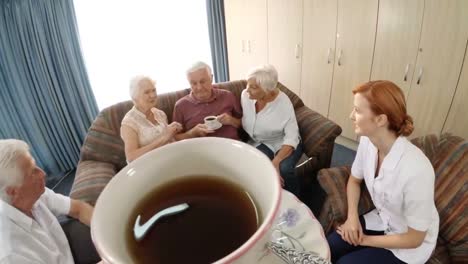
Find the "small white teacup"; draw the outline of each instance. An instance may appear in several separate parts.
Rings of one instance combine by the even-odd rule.
[[[222,124],[218,121],[217,116],[206,116],[204,119],[204,123],[207,127],[208,128],[214,130],[218,129]]]

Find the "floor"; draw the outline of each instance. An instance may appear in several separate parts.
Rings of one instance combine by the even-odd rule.
[[[51,179],[47,181],[46,186],[51,189],[58,193],[68,196],[71,190],[71,189],[75,176],[76,169],[74,169],[66,173],[61,177],[58,179]]]
[[[331,163],[331,167],[347,166],[351,166],[356,154],[355,150],[350,149],[338,144],[335,144]]]
[[[308,205],[317,217],[320,211],[323,200],[325,198],[325,194],[318,184],[319,183],[315,182],[309,187],[304,191],[302,199],[304,203]],[[356,154],[355,151],[338,144],[335,144],[331,163],[331,167],[346,166],[351,166],[353,161]],[[58,180],[50,180],[46,186],[50,188],[56,192],[68,196],[70,192],[74,180],[76,169],[66,173],[63,177]]]

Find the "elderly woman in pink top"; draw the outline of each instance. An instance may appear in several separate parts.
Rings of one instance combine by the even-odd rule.
[[[134,106],[124,117],[121,124],[121,136],[125,144],[125,152],[128,163],[149,151],[166,144],[174,141],[174,135],[181,131],[182,127],[179,123],[175,122],[168,124],[167,116],[164,112],[156,108],[157,104],[157,96],[155,82],[147,76],[137,76],[132,79],[130,85],[130,93]]]

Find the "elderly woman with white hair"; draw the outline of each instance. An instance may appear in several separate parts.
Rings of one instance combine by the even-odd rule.
[[[130,87],[130,95],[134,104],[133,108],[126,114],[121,123],[121,136],[124,142],[127,161],[130,162],[142,155],[154,149],[174,141],[174,135],[181,131],[182,127],[179,123],[175,122],[168,124],[168,120],[166,115],[163,111],[156,108],[157,104],[157,94],[155,84],[153,80],[146,76],[136,76],[131,80]]]
[[[300,187],[299,180],[295,174],[295,166],[302,154],[302,146],[300,139],[299,131],[293,106],[288,96],[278,89],[278,74],[275,68],[269,64],[252,69],[247,76],[247,88],[242,92],[241,99],[241,103],[243,110],[242,124],[245,131],[249,134],[250,138],[249,143],[267,155],[270,159],[282,178],[285,189],[291,192],[297,196],[300,194]]]

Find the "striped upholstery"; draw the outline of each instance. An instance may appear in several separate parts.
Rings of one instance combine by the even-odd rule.
[[[327,194],[327,198],[325,203],[329,202],[329,208],[323,206],[322,210],[319,216],[319,220],[324,228],[325,233],[331,232],[333,228],[342,223],[346,220],[347,212],[347,204],[346,187],[350,172],[350,167],[347,166],[328,169],[324,169],[319,172],[318,179],[321,186]],[[359,202],[358,209],[359,214],[363,214],[374,208],[370,195],[363,181],[361,187],[361,198]],[[332,219],[332,223],[328,221]]]
[[[444,134],[440,138],[433,163],[437,179],[436,178],[435,198],[436,204],[440,217],[440,225],[439,236],[446,244],[453,263],[468,263],[468,216],[467,212],[468,204],[468,141],[456,136],[451,136]]]
[[[93,204],[103,189],[113,176],[126,165],[124,150],[124,144],[120,136],[120,125],[123,118],[133,105],[131,101],[126,101],[114,105],[102,110],[92,124],[82,147],[80,160],[78,164],[75,179],[71,192],[71,197],[83,200]],[[305,152],[310,158],[297,172],[301,178],[308,178],[305,176],[313,176],[320,169],[329,167],[335,138],[341,133],[341,128],[336,124],[305,106],[300,98],[281,84],[278,87],[290,98],[296,111],[300,133],[303,139]],[[189,93],[191,89],[184,89],[179,91],[158,95],[158,107],[166,113],[170,123],[172,118],[173,109],[176,101]],[[242,90],[246,88],[246,80],[240,80],[215,84],[219,88],[231,91],[239,101]]]
[[[449,134],[444,134],[439,137],[432,135],[417,138],[412,140],[414,144],[423,150],[431,161],[434,168],[436,177],[435,186],[435,202],[440,218],[439,236],[437,246],[429,263],[468,263],[468,220],[467,216],[468,200],[468,141]],[[334,226],[344,221],[347,213],[346,186],[350,171],[349,167],[320,170],[318,178],[320,184],[327,194],[327,198],[320,214],[319,219],[327,234]],[[373,208],[369,195],[366,193],[361,196],[359,214]]]
[[[85,160],[80,162],[77,169],[76,174],[75,180],[73,186],[72,197],[81,199],[90,203],[94,204],[98,197],[101,192],[107,184],[117,172],[114,164],[108,162],[104,162],[92,160]]]
[[[439,238],[438,238],[437,242],[436,247],[428,263],[435,264],[452,263],[451,259],[450,258],[449,252],[443,241]]]
[[[296,110],[296,115],[304,147],[304,151],[308,157],[317,157],[320,168],[328,168],[330,165],[334,144],[335,138],[341,134],[342,129],[334,123],[328,120],[320,114],[305,106],[303,106]]]

